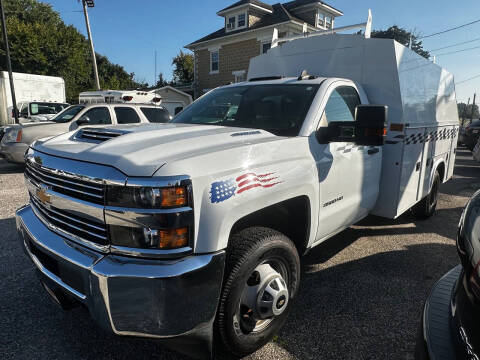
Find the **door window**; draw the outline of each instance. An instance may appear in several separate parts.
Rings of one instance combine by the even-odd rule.
[[[349,121],[353,122],[355,119],[355,110],[357,106],[361,104],[359,96],[357,92],[353,87],[346,86],[342,86],[335,89],[330,96],[321,119],[321,126],[328,126],[328,123],[333,122],[344,122]]]
[[[28,108],[27,104],[22,104],[24,103],[20,104],[20,116],[22,117],[26,117],[24,118],[28,117]]]
[[[140,119],[138,115],[134,109],[126,107],[115,107],[115,112],[117,119],[117,123],[119,124],[123,124],[140,123]]]
[[[86,112],[82,117],[88,117],[90,121],[89,121],[87,125],[95,125],[110,124],[112,123],[110,115],[108,108],[104,107],[96,107]]]
[[[161,108],[150,108],[142,107],[141,110],[150,123],[164,123],[170,121],[170,116],[169,112],[165,109]]]

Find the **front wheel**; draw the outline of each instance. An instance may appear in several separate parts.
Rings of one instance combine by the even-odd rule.
[[[260,227],[252,227],[244,230],[232,236],[228,249],[226,263],[224,282],[215,325],[215,352],[223,355],[227,354],[231,357],[242,357],[254,352],[270,341],[286,320],[292,302],[299,288],[300,274],[300,262],[298,253],[292,241],[282,234],[274,230]]]
[[[432,216],[435,212],[438,200],[438,195],[439,189],[441,182],[440,176],[438,172],[436,172],[434,178],[431,189],[428,195],[424,198],[412,208],[412,212],[414,216],[418,219],[426,219]]]

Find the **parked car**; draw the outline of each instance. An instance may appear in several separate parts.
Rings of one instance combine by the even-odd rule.
[[[431,291],[424,308],[421,335],[417,343],[416,356],[417,360],[424,359],[446,359],[469,360],[480,359],[480,190],[470,200],[466,206],[460,220],[457,239],[457,250],[462,264],[450,271],[437,282]]]
[[[300,255],[372,213],[393,219],[410,209],[422,220],[435,214],[439,186],[452,177],[458,129],[458,118],[453,77],[445,70],[390,39],[365,39],[356,35],[328,35],[294,40],[251,61],[249,71],[258,77],[210,91],[165,124],[107,128],[83,129],[33,143],[26,154],[26,182],[31,202],[16,212],[18,232],[23,247],[39,272],[48,293],[66,308],[78,302],[86,306],[97,323],[116,335],[158,338],[180,351],[204,357],[211,355],[212,348],[239,357],[252,353],[269,341],[285,322],[300,285]],[[427,92],[409,101],[403,99],[411,94],[412,78]],[[285,76],[258,76],[280,66],[286,72]],[[326,77],[288,72],[307,68]],[[345,78],[335,77],[342,70]],[[398,71],[405,66],[411,71]],[[387,106],[395,109],[387,114]]]
[[[475,120],[470,124],[465,127],[465,129],[464,134],[462,139],[465,146],[471,151],[473,150],[480,136],[480,120]]]
[[[31,102],[22,102],[17,105],[17,108],[19,112],[19,123],[32,122],[47,121],[53,118],[57,114],[65,109],[70,106],[68,103],[46,102],[42,102],[35,101]]]
[[[12,125],[5,128],[5,133],[0,143],[0,154],[10,162],[19,163],[24,163],[24,155],[30,144],[37,139],[49,137],[77,129],[79,127],[100,127],[108,125],[146,123],[150,122],[155,123],[161,123],[169,121],[172,118],[166,109],[159,106],[144,104],[93,104],[89,105],[74,105],[69,107],[47,122],[34,122]]]

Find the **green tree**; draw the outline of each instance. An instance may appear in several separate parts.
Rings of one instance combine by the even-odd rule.
[[[385,30],[373,30],[371,36],[375,38],[383,38],[394,39],[398,42],[407,47],[410,45],[410,41],[412,41],[411,49],[420,55],[428,59],[430,57],[430,53],[424,49],[422,41],[418,41],[418,35],[413,32],[410,32],[403,28],[394,25]]]
[[[65,81],[67,101],[72,103],[77,101],[79,92],[94,89],[94,80],[89,45],[87,40],[75,27],[67,25],[62,21],[59,14],[52,9],[50,5],[33,0],[5,0],[6,22],[10,46],[13,71],[19,72],[62,77]],[[110,63],[107,57],[97,54],[97,62],[102,89],[135,89],[141,85],[134,80],[135,74],[127,73],[121,66]],[[0,69],[6,69],[6,62],[5,47],[1,38],[0,40]]]
[[[181,49],[180,52],[174,59],[173,57],[172,63],[175,67],[173,71],[173,83],[180,83],[185,84],[192,83],[194,79],[194,58],[192,54],[184,53]]]
[[[468,105],[464,103],[459,103],[457,104],[459,116],[461,118],[467,119],[471,119],[470,118],[472,114],[472,108],[473,108],[473,119],[478,119],[480,116],[479,110],[479,106],[475,104],[474,109],[473,107],[473,103]]]
[[[169,83],[164,77],[163,73],[162,72],[158,75],[158,79],[155,85],[155,88],[159,88],[164,87],[168,85],[169,85]]]

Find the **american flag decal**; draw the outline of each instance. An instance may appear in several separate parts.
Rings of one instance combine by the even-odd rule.
[[[237,179],[232,178],[224,181],[220,181],[212,183],[210,193],[210,199],[212,203],[220,203],[236,195],[239,195],[249,190],[256,188],[270,188],[281,183],[275,173],[255,174],[257,173],[246,173],[235,178]]]

